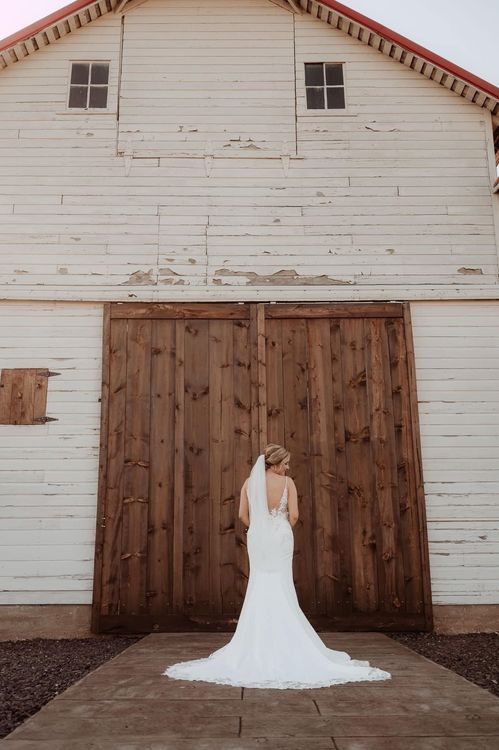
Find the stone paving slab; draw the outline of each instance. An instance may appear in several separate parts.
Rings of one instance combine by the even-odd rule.
[[[401,644],[380,633],[320,633],[328,647],[347,651],[355,658],[368,659],[372,665],[391,671],[393,679],[386,681],[357,683],[303,690],[281,690],[246,688],[170,679],[162,674],[165,668],[176,661],[202,657],[229,641],[230,633],[172,634],[150,634],[102,665],[55,698],[6,737],[0,744],[6,750],[260,750],[475,750],[499,750],[499,699],[460,676],[422,657]]]

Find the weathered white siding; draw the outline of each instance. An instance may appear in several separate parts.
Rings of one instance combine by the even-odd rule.
[[[100,419],[102,325],[102,306],[93,304],[5,302],[0,304],[0,367],[47,367],[60,375],[48,377],[47,415],[58,419],[43,425],[0,425],[0,604],[91,603],[92,591]]]
[[[265,0],[246,2],[223,0],[201,3],[197,0],[149,0],[145,5],[126,16],[121,94],[119,137],[120,149],[131,149],[136,154],[173,155],[204,155],[210,146],[215,154],[272,152],[282,154],[285,142],[294,147],[295,133],[295,88],[292,14]]]
[[[101,337],[102,315],[99,305],[56,303],[3,303],[0,307],[0,365],[4,367],[46,366],[62,375],[49,378],[47,414],[59,419],[44,426],[0,426],[0,603],[91,603],[98,463],[101,366]],[[433,599],[435,604],[499,603],[499,307],[499,302],[424,302],[411,304],[414,334]]]
[[[437,604],[499,604],[499,302],[471,302],[432,302],[411,304],[412,313],[428,526],[433,601]]]
[[[297,16],[265,0],[168,0],[150,0],[124,15],[119,120],[116,113],[120,64],[121,19],[111,13],[0,73],[0,104],[3,120],[0,148],[0,252],[6,253],[0,293],[13,299],[29,295],[49,299],[396,299],[463,296],[494,298],[498,290],[497,246],[491,190],[490,113],[307,14]],[[75,59],[106,59],[111,61],[110,112],[81,114],[65,110],[69,63]],[[348,112],[309,113],[304,108],[303,62],[324,60],[345,62]]]

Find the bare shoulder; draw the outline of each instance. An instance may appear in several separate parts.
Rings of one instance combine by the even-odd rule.
[[[287,477],[288,485],[295,488],[296,490],[296,486],[294,481],[292,477],[290,476]]]

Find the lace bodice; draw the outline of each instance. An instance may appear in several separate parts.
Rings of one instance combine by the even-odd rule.
[[[287,475],[285,481],[285,486],[278,506],[274,507],[269,512],[271,517],[276,518],[288,518],[287,502],[288,498]]]

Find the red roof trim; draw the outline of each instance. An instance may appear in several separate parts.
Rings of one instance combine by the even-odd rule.
[[[354,22],[366,27],[380,36],[398,45],[462,80],[470,85],[479,89],[493,98],[499,100],[499,88],[455,64],[368,17],[356,11],[349,8],[336,0],[319,0],[320,3],[345,16]],[[0,52],[42,31],[47,27],[80,10],[92,4],[93,0],[77,0],[70,4],[24,28],[0,41]]]
[[[436,66],[457,77],[488,94],[494,98],[499,100],[499,88],[444,58],[366,16],[349,8],[336,0],[319,0],[321,4],[325,5],[355,22],[370,29],[375,33],[404,48],[418,56],[422,57]]]
[[[77,0],[59,9],[51,14],[40,19],[5,38],[0,41],[0,52],[22,41],[41,32],[46,28],[68,16],[79,11],[92,4],[96,0]]]

